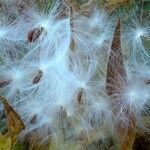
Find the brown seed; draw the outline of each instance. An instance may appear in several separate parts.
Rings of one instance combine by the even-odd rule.
[[[83,90],[82,87],[77,96],[77,100],[79,104],[82,102],[83,94]]]
[[[32,81],[33,84],[35,84],[39,83],[40,79],[41,80],[43,73],[40,69],[37,74],[35,76]]]
[[[3,79],[5,80],[0,80],[0,88],[6,87],[8,85],[13,81],[11,80]]]
[[[37,27],[35,28],[30,30],[27,35],[27,38],[29,42],[34,42],[39,38],[43,31],[43,27]]]
[[[30,121],[31,124],[36,124],[37,120],[37,114],[33,115],[32,119]]]

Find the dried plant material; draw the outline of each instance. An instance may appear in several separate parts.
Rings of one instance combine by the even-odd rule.
[[[0,88],[6,87],[8,85],[13,81],[5,79],[4,80],[0,80]]]
[[[130,119],[131,119],[129,123],[128,122],[128,126],[127,129],[121,126],[120,125],[118,129],[119,133],[118,131],[119,135],[119,138],[121,142],[121,148],[120,146],[121,150],[131,150],[133,149],[134,139],[135,141],[136,130],[134,120],[133,121],[131,117]]]
[[[144,132],[142,133],[140,133],[136,134],[136,137],[133,148],[135,150],[139,149],[140,150],[148,150],[150,147],[150,137],[148,133]]]
[[[11,139],[9,135],[10,134],[1,135],[0,133],[0,150],[10,150],[11,146]]]
[[[122,106],[118,105],[123,101],[125,100],[121,93],[124,89],[123,84],[122,82],[126,83],[127,81],[127,77],[126,72],[124,66],[122,53],[121,48],[121,34],[120,29],[121,29],[120,25],[120,21],[119,19],[114,33],[114,37],[112,43],[111,52],[110,52],[108,64],[107,69],[107,79],[106,84],[107,92],[108,96],[112,97],[112,101],[111,103],[116,106],[118,107],[113,110],[114,111],[114,115],[116,115],[120,112],[117,111],[123,108],[117,108]],[[127,126],[124,126],[122,121],[120,119],[117,125],[117,131],[121,146],[121,150],[131,150],[134,142],[135,136],[135,125],[134,114],[133,116],[132,112],[127,112],[123,110],[122,111],[128,120]],[[113,100],[118,99],[115,101]],[[117,101],[117,105],[116,103]]]
[[[121,87],[122,89],[122,84],[121,82],[123,81],[119,81],[120,77],[124,79],[125,83],[127,79],[127,77],[123,62],[123,58],[121,49],[120,32],[120,21],[119,19],[115,30],[114,37],[112,43],[111,51],[110,51],[108,64],[107,69],[107,77],[106,81],[107,85],[106,84],[107,88],[107,93],[110,97],[111,96],[115,94],[119,94],[120,90],[118,92],[118,85],[120,89]]]
[[[43,28],[41,27],[37,27],[35,28],[30,30],[27,35],[27,38],[29,42],[34,42],[39,38],[43,31]]]
[[[106,10],[111,11],[112,11],[118,7],[125,4],[127,4],[132,0],[107,0],[104,6]]]
[[[29,150],[47,150],[49,146],[51,141],[50,137],[47,137],[43,142],[43,134],[36,131],[40,131],[36,129],[34,131],[30,132],[27,134],[25,136],[23,140],[23,142],[27,147]],[[41,129],[40,127],[41,132],[44,128],[44,125]]]
[[[128,122],[125,126],[124,123],[120,121],[120,123],[118,123],[117,129],[118,137],[120,144],[120,149],[123,150],[131,150],[133,149],[133,145],[135,140],[136,132],[136,124],[134,114],[130,112],[130,114],[126,114],[129,116],[125,116],[128,118]]]
[[[42,77],[43,73],[40,69],[37,74],[35,76],[32,81],[33,84],[35,84],[39,83]]]
[[[12,108],[8,102],[4,97],[0,96],[0,99],[2,102],[3,103],[6,114],[7,122],[8,127],[10,136],[11,138],[11,148],[15,143],[18,135],[25,127],[25,126],[23,122],[17,112]]]

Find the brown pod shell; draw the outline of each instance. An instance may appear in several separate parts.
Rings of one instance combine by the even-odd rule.
[[[121,118],[117,120],[116,128],[117,130],[118,138],[120,142],[120,149],[123,150],[131,150],[134,142],[136,130],[135,126],[135,120],[134,115],[132,111],[128,111],[131,109],[126,110],[122,110],[122,102],[127,100],[122,96],[122,92],[124,89],[124,84],[127,84],[127,76],[123,61],[123,57],[121,49],[121,34],[120,29],[121,29],[120,25],[120,21],[119,19],[115,30],[110,53],[107,67],[106,86],[107,95],[111,98],[111,103],[113,110],[114,116],[117,116],[120,111],[122,111],[123,115],[124,118],[125,116],[128,120],[128,122],[126,126],[124,126],[124,122],[121,119]]]

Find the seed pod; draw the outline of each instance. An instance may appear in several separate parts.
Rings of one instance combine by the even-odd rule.
[[[117,129],[118,136],[120,143],[121,150],[131,150],[134,142],[135,136],[135,132],[136,134],[135,128],[136,124],[135,123],[134,113],[128,110],[122,110],[122,105],[120,105],[122,102],[127,100],[123,97],[121,92],[124,90],[124,86],[123,86],[122,82],[126,83],[127,81],[127,76],[123,61],[123,57],[121,49],[121,40],[120,25],[120,21],[119,19],[114,33],[114,37],[112,43],[111,51],[109,57],[107,69],[106,86],[107,93],[110,98],[111,96],[112,101],[111,102],[113,109],[114,116],[118,115],[118,112],[121,110],[123,114],[128,120],[128,122],[126,126],[124,126],[124,122],[120,119],[117,120],[116,131]]]
[[[119,80],[121,76],[122,78],[122,80],[123,78],[126,83],[127,77],[123,62],[123,57],[121,49],[120,31],[120,21],[119,19],[115,30],[114,37],[112,43],[111,49],[109,57],[109,59],[107,67],[107,79],[106,83],[107,93],[109,96],[116,94],[121,94],[119,93],[118,93],[120,90],[118,91],[118,86],[121,90],[122,87],[122,83],[120,82],[123,82]]]

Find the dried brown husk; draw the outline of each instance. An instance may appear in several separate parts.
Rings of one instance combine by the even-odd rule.
[[[7,100],[2,96],[0,96],[0,101],[2,101],[6,115],[7,123],[9,134],[11,138],[11,148],[10,148],[11,150],[13,146],[16,142],[17,138],[19,134],[25,127],[25,126],[21,118],[18,113],[14,110]]]
[[[117,109],[113,109],[114,116],[118,115],[118,112],[122,109],[121,106],[122,101],[124,101],[125,100],[123,96],[121,96],[124,89],[123,85],[122,81],[123,82],[126,84],[127,84],[127,76],[123,61],[123,57],[121,49],[121,31],[120,19],[118,19],[117,25],[114,33],[114,37],[112,43],[111,50],[109,56],[108,64],[107,68],[106,87],[107,93],[111,100],[112,108],[114,108],[114,106],[117,106]],[[135,127],[136,126],[135,121],[134,114],[130,111],[124,111],[123,114],[128,120],[128,122],[126,126],[124,126],[124,124],[121,119],[120,117],[120,120],[117,120],[116,129],[117,131],[120,144],[121,150],[131,150],[134,142],[136,130]]]

